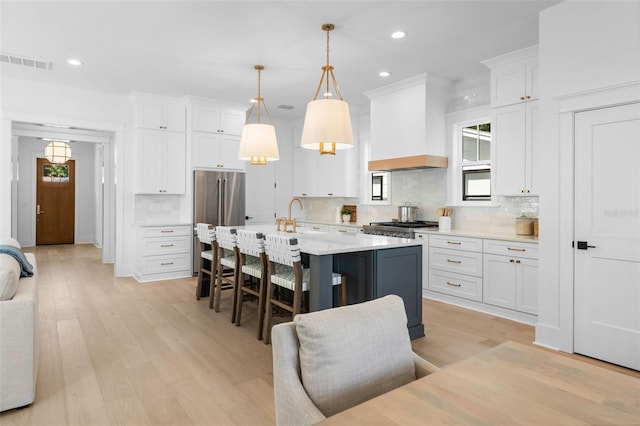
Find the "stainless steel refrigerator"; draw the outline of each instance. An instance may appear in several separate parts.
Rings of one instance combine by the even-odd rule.
[[[232,226],[245,225],[245,174],[238,172],[226,172],[194,170],[193,225],[197,223],[208,223],[213,225]],[[200,255],[198,240],[194,229],[193,262],[193,274],[197,275],[199,267]]]

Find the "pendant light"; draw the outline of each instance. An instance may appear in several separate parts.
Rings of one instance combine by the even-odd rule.
[[[309,149],[318,149],[321,155],[335,155],[336,149],[345,149],[353,147],[353,135],[348,104],[343,99],[340,91],[331,65],[329,61],[329,43],[330,33],[336,27],[332,24],[323,24],[321,28],[326,32],[326,64],[322,68],[322,75],[313,100],[308,103],[302,132],[301,147]],[[335,91],[335,99],[330,99],[330,79]],[[317,98],[325,82],[324,100]]]
[[[254,68],[258,73],[258,94],[247,115],[247,119],[242,131],[240,142],[239,155],[239,159],[249,161],[253,165],[266,165],[268,161],[274,161],[279,160],[279,154],[275,129],[263,98],[261,96],[261,72],[265,67],[261,65],[255,65]],[[264,108],[271,124],[266,124],[261,122],[261,109]],[[257,123],[249,123],[252,111],[257,104]]]
[[[57,140],[52,140],[45,148],[45,156],[50,163],[58,164],[62,164],[66,163],[71,156],[71,149],[67,141]]]

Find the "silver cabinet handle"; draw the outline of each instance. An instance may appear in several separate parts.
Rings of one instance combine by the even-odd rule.
[[[462,261],[458,260],[447,259],[447,262],[451,263],[460,264],[461,262]]]
[[[161,247],[172,247],[175,245],[173,244],[161,244]]]
[[[461,287],[461,284],[455,283],[454,283],[447,281],[447,285],[455,287]]]
[[[173,262],[168,262],[164,263],[165,262],[161,263],[161,266],[173,265],[175,263]]]
[[[518,248],[508,247],[508,250],[513,251],[524,252],[527,250],[523,248]]]
[[[457,245],[461,245],[461,242],[455,241],[447,241],[447,244]]]

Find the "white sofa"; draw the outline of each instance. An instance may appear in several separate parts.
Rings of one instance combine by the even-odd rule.
[[[20,278],[16,294],[9,300],[0,300],[0,411],[6,410],[31,404],[34,400],[38,367],[39,348],[38,341],[39,318],[38,305],[37,270],[35,256],[30,253],[26,253],[27,260],[34,266],[34,276],[27,278]]]

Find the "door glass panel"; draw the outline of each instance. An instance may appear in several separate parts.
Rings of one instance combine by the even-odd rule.
[[[44,164],[43,167],[42,180],[43,182],[64,183],[69,182],[69,166],[65,164]]]

